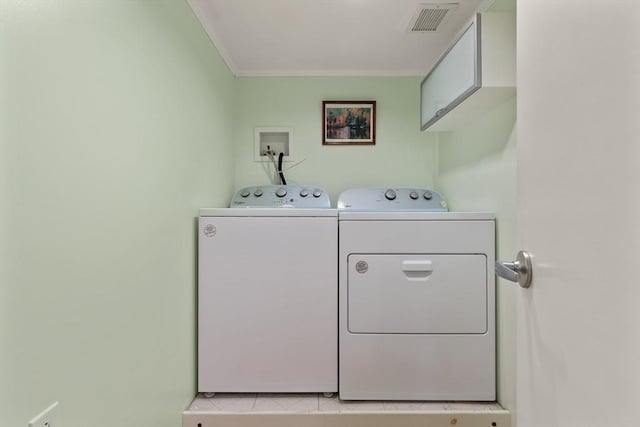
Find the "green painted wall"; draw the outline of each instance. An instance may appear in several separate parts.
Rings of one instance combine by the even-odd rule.
[[[200,206],[225,206],[233,189],[232,123],[234,79],[185,2],[172,0],[30,0],[0,0],[0,179],[0,376],[0,426],[26,426],[28,420],[54,401],[59,400],[63,427],[179,426],[182,409],[189,403],[195,391],[195,220]]]
[[[269,183],[272,175],[265,171],[266,164],[253,161],[254,127],[273,126],[290,127],[294,129],[294,147],[295,161],[306,160],[286,173],[288,182],[323,186],[331,195],[333,204],[341,190],[354,187],[389,186],[415,186],[428,188],[433,186],[435,160],[435,136],[419,131],[419,77],[292,77],[284,78],[257,77],[237,79],[237,97],[234,127],[235,161],[235,187]],[[322,100],[375,100],[377,104],[376,146],[322,146]]]
[[[497,259],[512,260],[517,252],[515,222],[516,210],[516,105],[514,97],[466,125],[465,127],[452,132],[443,132],[438,135],[438,160],[439,170],[436,187],[447,197],[451,210],[464,211],[492,211],[496,213],[497,229]],[[503,406],[515,411],[515,376],[516,314],[515,310],[517,285],[498,279],[497,287],[498,397]]]
[[[288,181],[324,186],[335,200],[340,191],[355,186],[434,186],[447,196],[454,210],[496,210],[499,223],[499,258],[512,259],[515,197],[515,106],[509,103],[459,132],[435,134],[419,132],[419,77],[233,78],[185,2],[172,0],[0,0],[0,100],[0,172],[0,407],[0,425],[22,425],[53,401],[60,401],[63,427],[91,426],[179,426],[181,412],[195,393],[195,219],[199,206],[225,206],[234,188],[270,182],[263,163],[253,162],[254,126],[294,127],[295,160],[304,162],[287,172]],[[377,100],[377,142],[375,146],[321,146],[321,102],[339,100]],[[500,395],[507,405],[513,397],[512,316],[513,285],[499,284]]]
[[[0,123],[0,424],[4,425],[10,406],[9,402],[11,390],[7,380],[11,371],[8,361],[9,352],[6,347],[9,342],[9,332],[13,327],[13,322],[8,316],[10,304],[8,297],[8,274],[10,247],[8,240],[8,234],[10,229],[8,204],[9,185],[10,179],[8,171],[10,162],[8,158],[9,146],[9,119],[8,115],[10,108],[9,103],[3,100],[8,100],[8,83],[7,78],[8,64],[3,58],[6,51],[5,22],[7,18],[3,11],[4,3],[0,2],[0,101]]]

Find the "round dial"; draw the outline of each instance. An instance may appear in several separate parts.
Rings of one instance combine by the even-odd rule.
[[[249,189],[243,189],[240,194],[242,198],[248,197],[250,193]]]
[[[305,189],[302,189],[299,194],[300,196],[304,198],[308,196],[309,192]]]
[[[283,198],[282,197],[286,196],[287,192],[287,190],[283,187],[281,187],[277,189],[275,193],[277,197]]]
[[[319,190],[314,190],[313,192],[313,196],[316,198],[320,197],[322,194],[323,193]]]
[[[396,194],[394,190],[389,189],[385,191],[385,198],[389,200],[393,200],[396,198]]]
[[[431,192],[427,191],[426,191],[423,196],[426,200],[431,200],[433,196]]]
[[[255,193],[253,193],[255,197],[261,197],[263,195],[263,191],[259,188],[258,188],[253,192]]]
[[[418,199],[419,196],[417,192],[413,191],[409,193],[409,195],[411,199],[415,200]]]

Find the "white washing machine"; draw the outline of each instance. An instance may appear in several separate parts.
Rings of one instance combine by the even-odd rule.
[[[343,192],[338,199],[339,231],[339,392],[341,400],[438,400],[495,401],[495,286],[493,270],[495,249],[494,215],[490,213],[447,212],[446,203],[438,193],[422,189],[399,188],[395,189],[354,189]]]
[[[331,393],[337,391],[337,211],[330,208],[330,200],[326,192],[317,187],[288,186],[260,186],[241,189],[233,197],[230,208],[201,209],[199,221],[198,344],[198,391],[203,392],[318,392]]]

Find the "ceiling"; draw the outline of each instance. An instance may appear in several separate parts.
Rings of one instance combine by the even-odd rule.
[[[495,3],[496,8],[509,8],[514,0],[246,0],[187,0],[232,72],[238,76],[417,76],[426,74],[475,13]],[[425,33],[412,33],[408,29],[420,6],[444,3],[458,3],[456,7],[438,27],[436,31]]]

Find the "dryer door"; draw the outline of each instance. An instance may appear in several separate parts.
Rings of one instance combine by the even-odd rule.
[[[348,330],[352,333],[425,334],[483,334],[487,332],[487,257],[481,254],[426,254],[422,255],[404,254],[351,254],[348,258]]]

